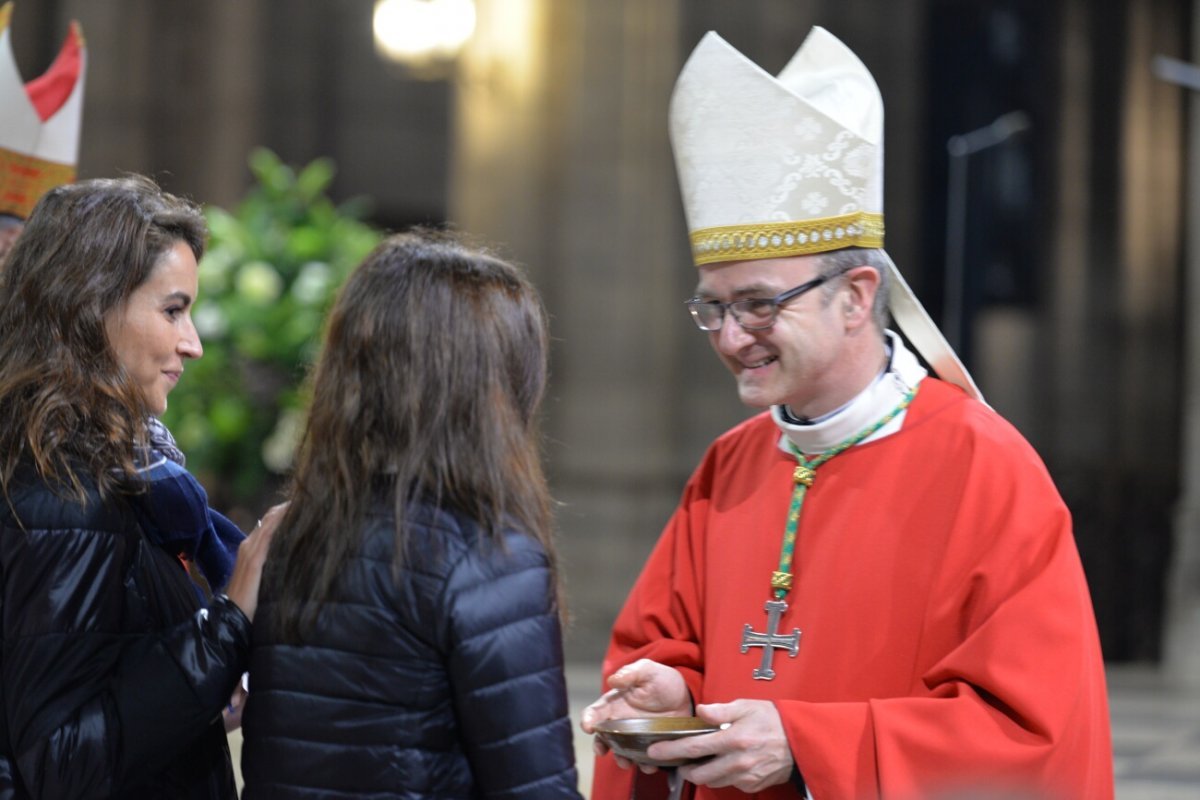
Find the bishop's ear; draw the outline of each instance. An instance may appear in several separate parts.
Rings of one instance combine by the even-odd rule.
[[[876,293],[880,284],[880,274],[874,267],[865,265],[851,268],[845,273],[846,291],[842,299],[842,310],[848,324],[855,326],[869,322]]]

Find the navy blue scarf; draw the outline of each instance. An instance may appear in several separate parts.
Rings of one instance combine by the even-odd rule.
[[[150,443],[150,450],[143,459],[139,459],[139,474],[146,482],[146,491],[133,497],[133,504],[145,533],[157,545],[174,554],[182,554],[197,565],[214,594],[224,588],[232,573],[238,546],[246,536],[232,521],[209,507],[205,490],[184,466],[185,457],[178,448],[169,430],[156,418],[151,417],[147,424]]]

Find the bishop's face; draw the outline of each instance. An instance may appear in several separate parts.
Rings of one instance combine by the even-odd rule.
[[[159,416],[167,409],[167,396],[179,380],[184,370],[184,360],[201,357],[203,350],[191,317],[191,309],[198,290],[198,266],[193,252],[185,242],[178,241],[160,257],[146,281],[134,290],[123,306],[110,312],[105,321],[109,341],[119,362],[131,379],[141,390],[151,413]]]
[[[798,415],[813,417],[832,411],[847,401],[845,369],[841,366],[846,330],[838,296],[843,290],[837,281],[832,282],[780,304],[773,326],[760,330],[744,330],[727,310],[720,330],[707,333],[711,345],[735,378],[741,401],[757,409],[785,403]],[[820,256],[810,256],[729,262],[701,266],[697,298],[725,302],[748,299],[772,298],[818,276],[821,263]]]

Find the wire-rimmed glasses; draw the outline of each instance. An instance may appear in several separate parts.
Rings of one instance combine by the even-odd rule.
[[[834,275],[822,275],[805,282],[772,298],[754,298],[738,300],[727,303],[711,300],[704,300],[694,297],[684,302],[699,330],[711,332],[719,331],[723,324],[727,308],[734,319],[744,330],[751,331],[763,330],[771,327],[774,323],[781,305],[821,285],[831,279]]]

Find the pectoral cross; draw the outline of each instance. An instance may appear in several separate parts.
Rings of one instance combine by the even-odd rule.
[[[763,647],[762,664],[752,672],[755,680],[772,680],[776,675],[771,666],[775,648],[788,650],[789,657],[796,658],[801,633],[797,627],[791,634],[783,635],[778,634],[778,626],[782,615],[788,607],[784,600],[770,600],[765,603],[765,609],[768,615],[767,630],[763,632],[754,631],[749,623],[745,624],[741,644],[741,653],[747,653],[750,647]]]

